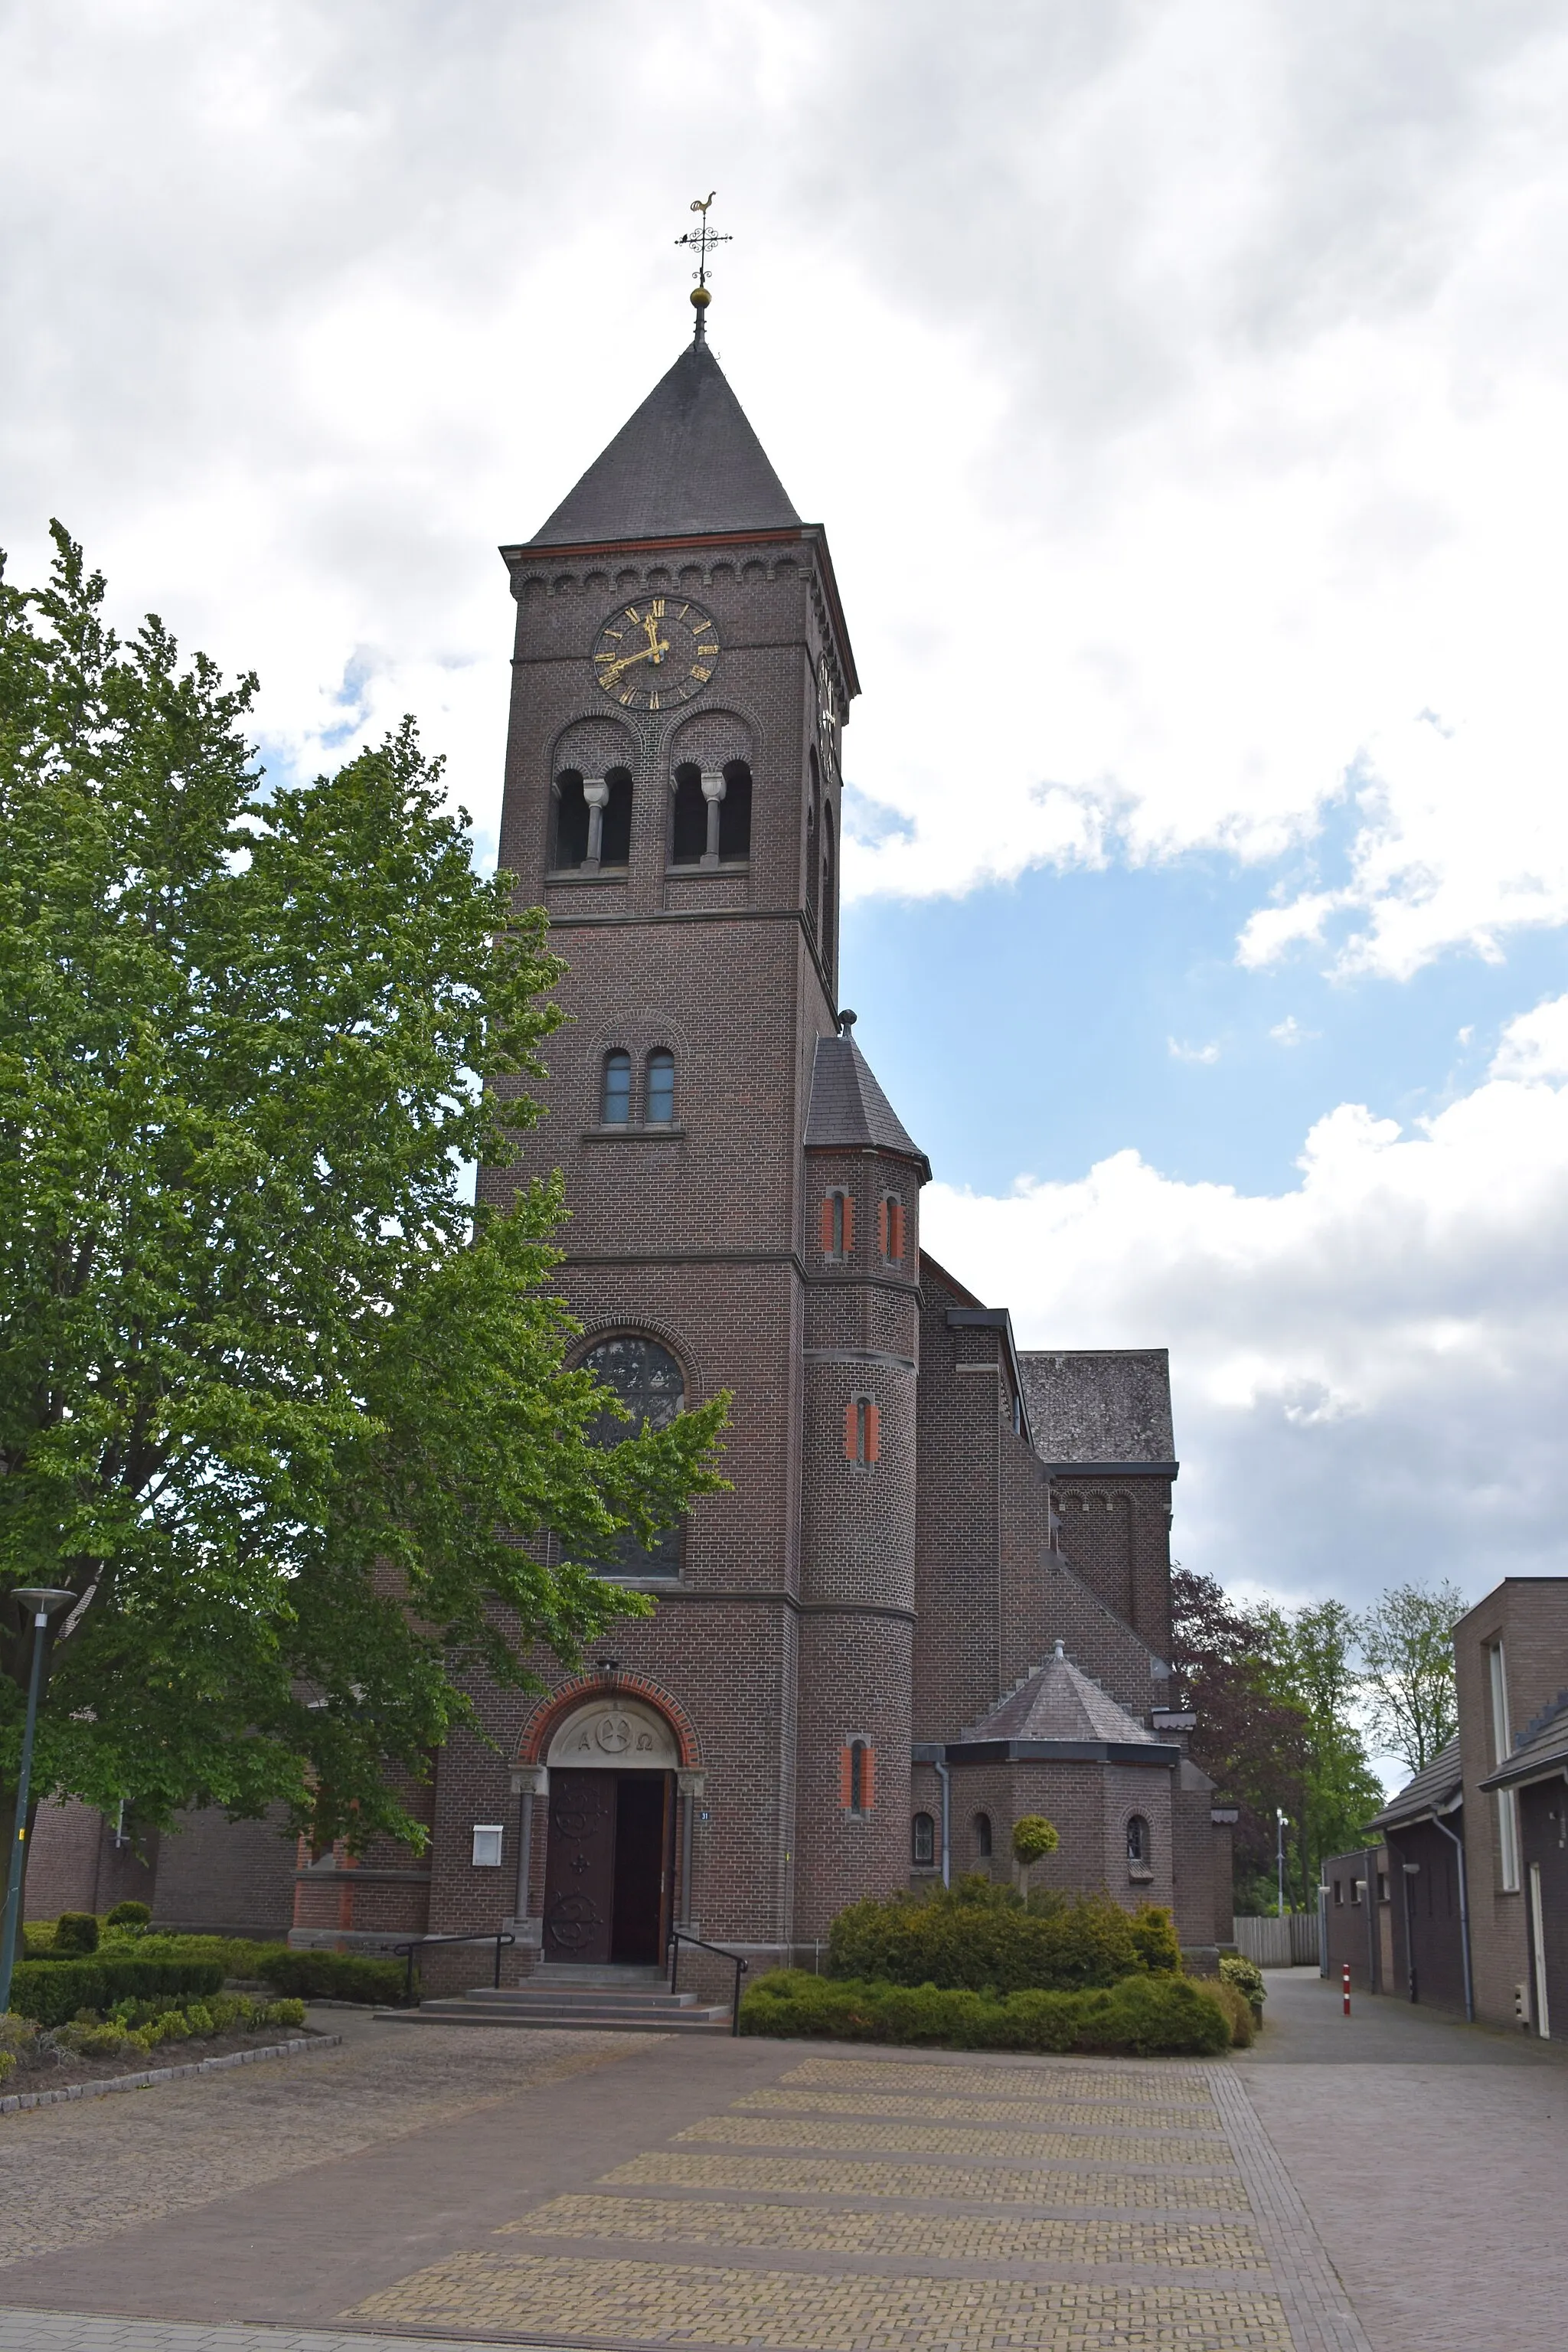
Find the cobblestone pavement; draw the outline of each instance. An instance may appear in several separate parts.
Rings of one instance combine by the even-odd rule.
[[[191,2077],[145,2092],[21,2113],[0,2121],[0,2260],[8,2265],[26,2256],[121,2235],[129,2230],[512,2098],[527,2090],[626,2059],[626,2036],[566,2032],[475,2035],[459,2028],[366,2034],[352,2018],[342,2051],[309,2060]],[[316,2021],[339,2031],[346,2012],[329,2010]]]
[[[539,2202],[489,2234],[365,2297],[343,2315],[360,2322],[599,2344],[785,2347],[791,2352],[1360,2352],[1363,2341],[1301,2214],[1258,2160],[1261,2137],[1247,2105],[1224,2099],[1222,2068],[1027,2060],[985,2069],[938,2056],[921,2063],[807,2057],[601,2175],[592,2189]],[[1056,2130],[1008,2128],[1008,2120],[1064,2123]],[[1264,2191],[1260,2212],[1248,2193],[1254,2176]]]
[[[1568,2071],[1559,2052],[1363,2001],[1348,2042],[1331,1987],[1271,1974],[1271,2025],[1256,2050],[1214,2064],[852,2053],[766,2042],[353,2026],[343,2057],[198,2080],[104,2102],[4,2119],[0,2134],[0,2352],[468,2352],[507,2342],[599,2352],[679,2346],[750,2352],[1560,2352],[1568,2281],[1559,2209],[1568,2166]]]

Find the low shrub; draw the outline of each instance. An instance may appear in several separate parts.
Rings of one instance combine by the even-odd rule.
[[[88,1959],[34,1959],[18,1964],[14,1972],[11,1996],[12,2009],[48,2029],[62,2025],[84,2010],[93,2014],[110,2009],[121,1999],[161,1994],[201,1996],[220,1990],[225,1972],[220,1962],[171,1961],[98,1954]]]
[[[151,1906],[137,1900],[125,1900],[113,1906],[105,1916],[104,1924],[106,1927],[137,1928],[149,1927],[152,1917]]]
[[[294,1994],[306,2000],[325,1998],[376,2005],[402,2004],[407,1973],[405,1961],[327,1950],[292,1949],[284,1946],[260,1947],[256,1973],[279,1991]]]
[[[786,2038],[816,2038],[1036,2052],[1213,2054],[1231,2045],[1233,2023],[1216,1990],[1183,1977],[1139,1974],[1109,1987],[1073,1991],[1023,1990],[995,2000],[966,1988],[914,1987],[821,1977],[781,1969],[763,1978],[742,1997],[741,2032]]]
[[[61,1914],[56,1923],[52,1947],[54,1956],[60,1958],[87,1957],[98,1951],[100,1938],[100,1924],[93,1914],[67,1912]]]
[[[1259,2019],[1240,1987],[1222,1977],[1214,1981],[1212,1989],[1225,2008],[1231,2022],[1233,2046],[1243,2048],[1250,2047],[1258,2031]]]
[[[1181,1956],[1168,1912],[1146,1904],[1131,1915],[1105,1893],[1073,1897],[1055,1892],[1037,1894],[1024,1903],[1014,1889],[974,1875],[928,1895],[869,1898],[841,1911],[829,1930],[829,1975],[889,1984],[1006,1994],[1026,1990],[1072,1990],[1110,1986],[1138,1973],[1177,1973]]]
[[[89,2056],[146,2053],[170,2042],[276,2028],[300,2027],[304,2021],[304,2004],[298,2000],[259,2000],[245,1995],[217,1993],[202,2001],[122,2000],[103,2019],[83,2014],[52,2030],[45,2045],[59,2053]]]
[[[176,1961],[215,1961],[221,1964],[226,1976],[256,1979],[261,1956],[285,1948],[278,1943],[235,1937],[106,1927],[105,1938],[100,1948],[121,1954]]]
[[[1262,1970],[1254,1961],[1239,1954],[1226,1954],[1220,1958],[1219,1968],[1221,1979],[1237,1989],[1250,2004],[1257,2018],[1260,2019],[1266,1994],[1266,1986]]]

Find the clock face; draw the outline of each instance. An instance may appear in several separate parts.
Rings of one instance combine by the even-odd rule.
[[[606,620],[597,636],[592,658],[600,687],[622,707],[650,712],[677,708],[700,693],[714,676],[720,653],[717,625],[700,606],[679,598],[660,596],[625,605]]]

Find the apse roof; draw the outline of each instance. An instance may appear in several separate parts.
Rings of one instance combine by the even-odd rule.
[[[688,347],[529,543],[536,547],[617,541],[798,527],[799,518],[713,354],[700,340]]]
[[[963,1733],[964,1741],[1047,1741],[1132,1743],[1168,1748],[1066,1656],[1064,1645],[1058,1642],[1052,1655]]]
[[[931,1180],[929,1159],[908,1134],[850,1034],[818,1038],[805,1139],[805,1148],[878,1149],[915,1161],[924,1181]]]

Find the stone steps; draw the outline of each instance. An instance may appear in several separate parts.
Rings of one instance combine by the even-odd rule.
[[[658,1990],[658,1972],[637,1972],[642,1982],[605,1981],[611,1972],[594,1972],[597,1981],[563,1984],[553,1971],[550,1983],[500,1989],[473,1988],[458,1996],[425,2000],[416,2010],[378,2010],[377,2017],[405,2023],[437,2023],[499,2028],[699,2033],[730,2032],[731,2021],[728,2007],[702,2004],[695,1994]]]

